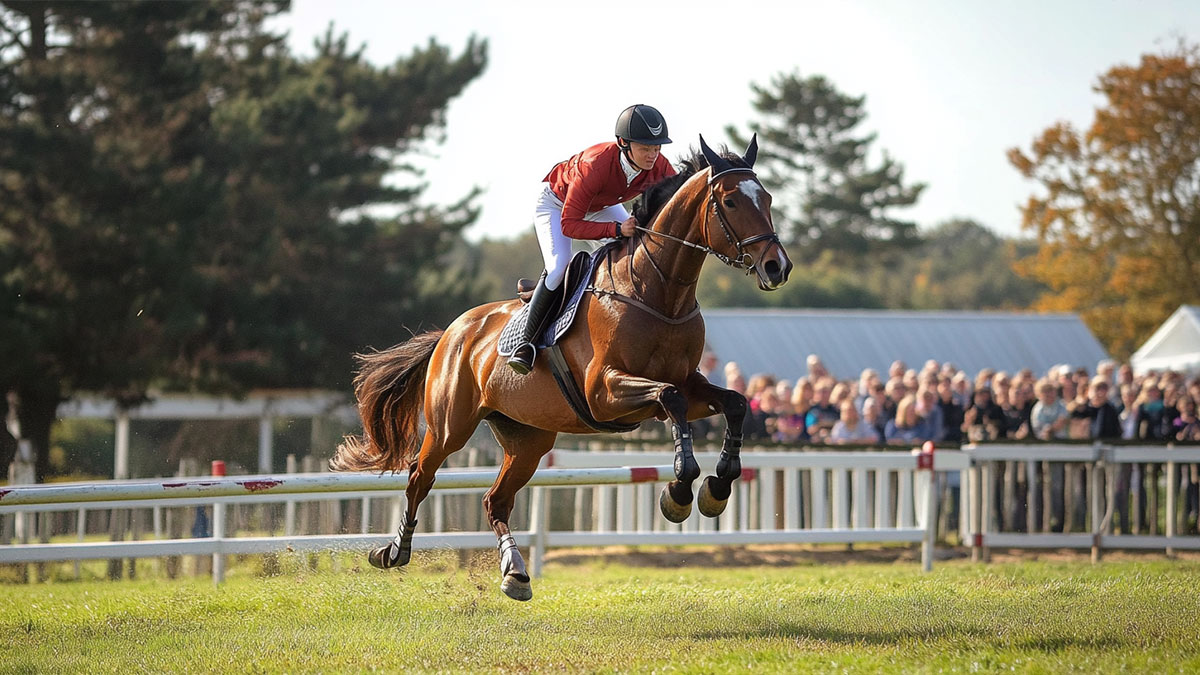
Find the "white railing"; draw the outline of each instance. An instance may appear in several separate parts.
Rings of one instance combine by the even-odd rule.
[[[532,481],[529,530],[514,533],[519,545],[531,547],[531,571],[538,575],[546,548],[569,546],[803,543],[921,542],[923,569],[931,569],[936,525],[936,490],[930,490],[932,472],[966,468],[966,457],[959,452],[822,452],[818,453],[748,452],[742,454],[743,480],[737,481],[726,512],[716,520],[694,514],[683,524],[670,524],[657,514],[658,490],[673,476],[669,466],[611,467],[615,465],[671,463],[673,454],[554,451]],[[325,498],[363,498],[365,493],[394,497],[408,484],[404,475],[328,474],[293,474],[158,481],[111,481],[89,484],[0,488],[0,513],[25,515],[37,511],[88,508],[140,508],[165,505],[213,504],[213,534],[203,538],[0,546],[0,563],[143,557],[192,554],[213,556],[213,579],[220,581],[224,573],[224,556],[231,554],[371,547],[388,541],[390,533],[251,537],[225,537],[224,509],[227,504],[292,501],[299,495],[321,494]],[[594,529],[552,530],[548,527],[548,490],[575,486],[578,504],[585,489],[595,492]],[[496,544],[492,532],[438,532],[414,537],[414,548],[490,548]],[[479,490],[491,484],[498,472],[441,470],[434,490]],[[698,454],[701,467],[711,472],[718,455]],[[810,489],[801,499],[801,484]]]
[[[1052,444],[987,444],[966,446],[963,451],[969,456],[971,467],[962,474],[962,508],[961,531],[974,556],[987,559],[990,548],[1064,548],[1091,549],[1093,559],[1098,559],[1103,549],[1164,549],[1169,555],[1176,549],[1200,550],[1200,535],[1178,535],[1177,469],[1183,464],[1200,463],[1200,447],[1163,445],[1131,446],[1097,443],[1089,445]],[[993,473],[1001,461],[1024,472],[1027,485],[1037,484],[1039,467],[1044,462],[1080,464],[1085,471],[1090,531],[1075,533],[1027,532],[998,532],[996,524],[996,514],[993,508],[995,482]],[[1165,464],[1166,501],[1165,506],[1165,535],[1112,533],[1112,514],[1116,499],[1116,472],[1112,470],[1120,464]]]

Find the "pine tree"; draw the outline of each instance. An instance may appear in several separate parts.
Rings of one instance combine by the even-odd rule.
[[[920,241],[916,223],[893,218],[890,211],[916,203],[924,184],[905,184],[903,167],[885,152],[881,161],[874,166],[869,155],[876,134],[863,134],[859,128],[865,119],[865,96],[853,97],[842,93],[823,76],[802,77],[797,73],[777,75],[767,88],[753,83],[753,107],[762,118],[747,125],[757,135],[760,145],[758,167],[763,184],[772,192],[777,212],[777,226],[789,248],[789,253],[810,262],[827,251],[857,259],[881,250],[903,249]],[[731,126],[728,131],[736,147],[742,147],[750,139]]]

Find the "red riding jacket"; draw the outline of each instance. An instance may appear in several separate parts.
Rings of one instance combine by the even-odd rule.
[[[655,183],[677,173],[661,153],[650,170],[642,170],[628,183],[620,161],[621,149],[614,141],[591,146],[568,160],[558,163],[542,181],[550,183],[553,192],[563,203],[561,223],[563,234],[574,239],[599,239],[617,236],[620,223],[585,221],[584,215],[630,200]]]

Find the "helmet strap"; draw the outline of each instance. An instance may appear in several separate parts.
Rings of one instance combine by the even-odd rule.
[[[637,166],[632,157],[632,143],[618,136],[616,141],[618,146],[622,151],[629,162],[636,167]]]

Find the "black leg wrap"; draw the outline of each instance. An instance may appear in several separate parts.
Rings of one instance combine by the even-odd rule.
[[[688,486],[700,476],[700,468],[694,457],[690,424],[672,424],[675,448],[674,471],[677,479]]]
[[[411,559],[411,543],[417,522],[416,518],[410,521],[405,519],[401,524],[396,537],[386,545],[373,550],[368,554],[368,561],[372,566],[383,569],[406,565]]]
[[[690,483],[686,483],[679,481],[672,481],[665,487],[672,500],[680,506],[685,506],[692,503],[694,498]]]

